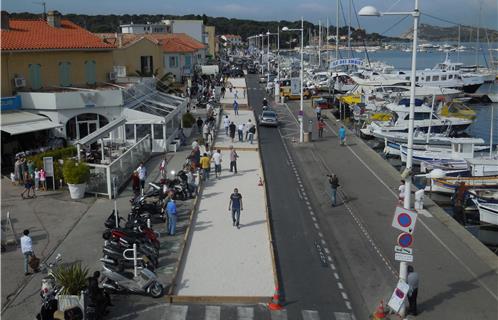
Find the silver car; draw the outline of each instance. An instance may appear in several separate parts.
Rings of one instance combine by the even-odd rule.
[[[274,111],[264,110],[259,117],[259,124],[263,126],[278,126],[278,119],[277,115]]]

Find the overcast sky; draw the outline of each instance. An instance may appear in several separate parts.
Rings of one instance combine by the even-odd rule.
[[[171,14],[175,15],[194,14],[205,14],[211,16],[222,16],[230,18],[241,18],[259,20],[296,20],[303,16],[306,20],[316,22],[329,18],[331,24],[335,25],[336,13],[336,0],[230,0],[125,0],[19,0],[2,0],[2,9],[11,12],[21,12],[25,11],[37,13],[42,11],[42,7],[38,2],[46,1],[48,10],[57,10],[64,14],[71,13],[98,14]],[[478,25],[480,15],[480,25],[498,30],[498,0],[419,0],[420,10],[434,16],[466,25]],[[366,5],[374,5],[381,11],[408,11],[413,9],[415,0],[353,0],[356,11]],[[359,17],[360,25],[366,28],[368,32],[377,32],[382,33],[398,21],[402,17],[389,17],[375,18]],[[411,24],[411,19],[408,18],[386,34],[391,35],[397,35],[406,31]],[[349,0],[341,0],[343,8],[343,13],[340,9],[340,25],[345,25],[344,21],[348,20]],[[451,24],[441,22],[423,15],[420,22],[447,26]],[[357,26],[356,16],[352,14],[353,26]]]

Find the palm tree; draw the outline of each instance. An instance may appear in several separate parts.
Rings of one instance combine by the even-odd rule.
[[[158,79],[156,87],[158,91],[159,91],[170,94],[180,93],[183,91],[176,85],[176,81],[174,76],[171,72],[167,72],[159,79]]]

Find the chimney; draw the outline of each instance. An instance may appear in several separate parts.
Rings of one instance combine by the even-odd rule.
[[[10,16],[8,12],[6,11],[1,11],[1,29],[4,30],[9,30],[10,18]]]
[[[60,13],[57,11],[49,11],[47,15],[47,23],[52,27],[56,28],[60,28],[61,24],[61,13]]]

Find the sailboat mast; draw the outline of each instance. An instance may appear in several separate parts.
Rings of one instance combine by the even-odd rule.
[[[482,1],[480,1],[479,13],[479,17],[478,21],[476,39],[476,45],[475,54],[476,64],[476,68],[478,68],[479,62],[479,56],[478,52],[480,44],[479,45],[480,38],[479,40],[480,32],[481,17],[482,11]]]
[[[335,50],[336,52],[336,60],[338,60],[339,56],[339,14],[340,0],[337,0],[336,15],[336,46]]]
[[[348,30],[348,58],[351,58],[351,25],[352,15],[351,17],[352,11],[352,0],[349,0],[349,5]]]
[[[319,25],[318,38],[319,36],[318,43],[318,66],[320,69],[321,65],[321,51],[322,33],[321,20],[319,20]]]
[[[460,62],[460,53],[461,47],[460,49],[461,43],[461,26],[459,23],[458,28],[458,36],[457,53],[457,61]]]
[[[327,16],[326,25],[326,42],[325,40],[326,45],[327,55],[327,62],[330,63],[330,58],[329,41],[329,19]]]
[[[492,157],[493,147],[493,138],[494,114],[494,106],[495,108],[494,104],[491,108],[491,119],[490,136],[490,158]]]

